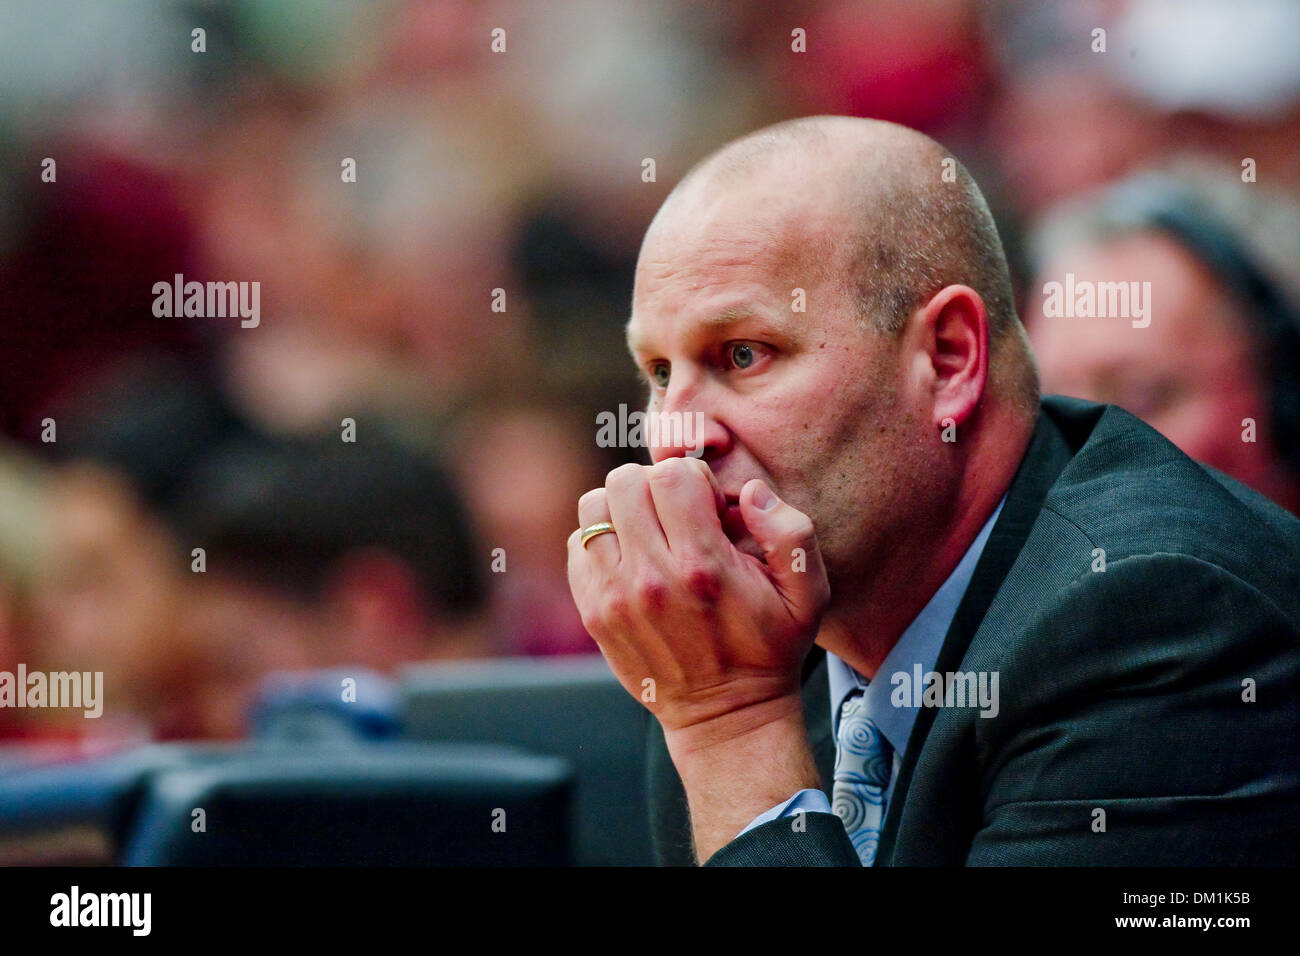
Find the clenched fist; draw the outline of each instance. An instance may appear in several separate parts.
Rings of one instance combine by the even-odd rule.
[[[623,686],[655,713],[669,738],[696,729],[713,736],[744,733],[776,709],[798,707],[800,666],[815,637],[830,591],[810,518],[778,498],[761,479],[752,479],[742,487],[737,505],[743,522],[764,556],[762,560],[739,550],[725,534],[722,519],[729,505],[708,464],[698,459],[674,457],[650,466],[624,465],[609,473],[605,486],[588,492],[579,500],[579,529],[611,521],[616,533],[599,534],[583,546],[577,530],[568,539],[568,580],[583,621]]]

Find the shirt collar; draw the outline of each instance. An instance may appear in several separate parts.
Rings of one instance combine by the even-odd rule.
[[[991,532],[1006,500],[1005,495],[952,572],[906,629],[882,663],[877,673],[884,680],[870,681],[834,654],[827,652],[827,660],[833,734],[838,734],[839,713],[844,700],[855,689],[864,689],[864,710],[897,753],[902,755],[916,718],[917,709],[913,707],[893,707],[889,701],[891,686],[888,676],[902,671],[910,676],[917,664],[923,673],[934,669],[944,640]]]

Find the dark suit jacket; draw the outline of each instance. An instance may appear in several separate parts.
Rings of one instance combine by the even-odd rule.
[[[885,819],[876,865],[1214,865],[1300,863],[1300,520],[1231,479],[1190,460],[1156,432],[1119,408],[1052,396],[1044,399],[1032,440],[942,647],[935,671],[998,671],[999,715],[983,718],[976,707],[920,709]],[[807,813],[802,833],[788,819],[769,822],[733,840],[708,860],[709,865],[859,865],[837,816]],[[665,865],[694,863],[685,799],[656,720],[648,718],[648,795],[658,860]],[[834,756],[824,652],[815,647],[804,666],[804,708],[811,746],[828,792]]]

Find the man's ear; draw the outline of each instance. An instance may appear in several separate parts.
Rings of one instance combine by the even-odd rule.
[[[932,396],[933,424],[939,429],[950,419],[954,425],[962,425],[978,407],[987,383],[989,338],[986,308],[979,294],[966,285],[950,285],[941,290],[923,307],[918,318],[919,348],[925,359],[925,370]]]

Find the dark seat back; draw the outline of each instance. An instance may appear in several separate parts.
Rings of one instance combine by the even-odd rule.
[[[401,723],[407,739],[430,741],[488,741],[520,747],[530,752],[563,757],[575,770],[575,792],[572,827],[575,839],[575,862],[580,865],[653,865],[644,788],[644,716],[641,705],[621,687],[600,655],[560,658],[516,658],[411,667],[404,671],[399,684]]]
[[[127,837],[134,827],[140,802],[150,780],[162,770],[198,766],[224,759],[238,748],[221,744],[153,744],[89,758],[51,760],[34,752],[32,761],[23,761],[12,751],[0,776],[0,863],[85,865],[115,862]]]
[[[563,761],[494,746],[373,744],[362,747],[261,746],[208,765],[165,769],[151,778],[135,830],[123,856],[126,865],[459,865],[563,865],[570,862],[568,825],[572,772]]]

